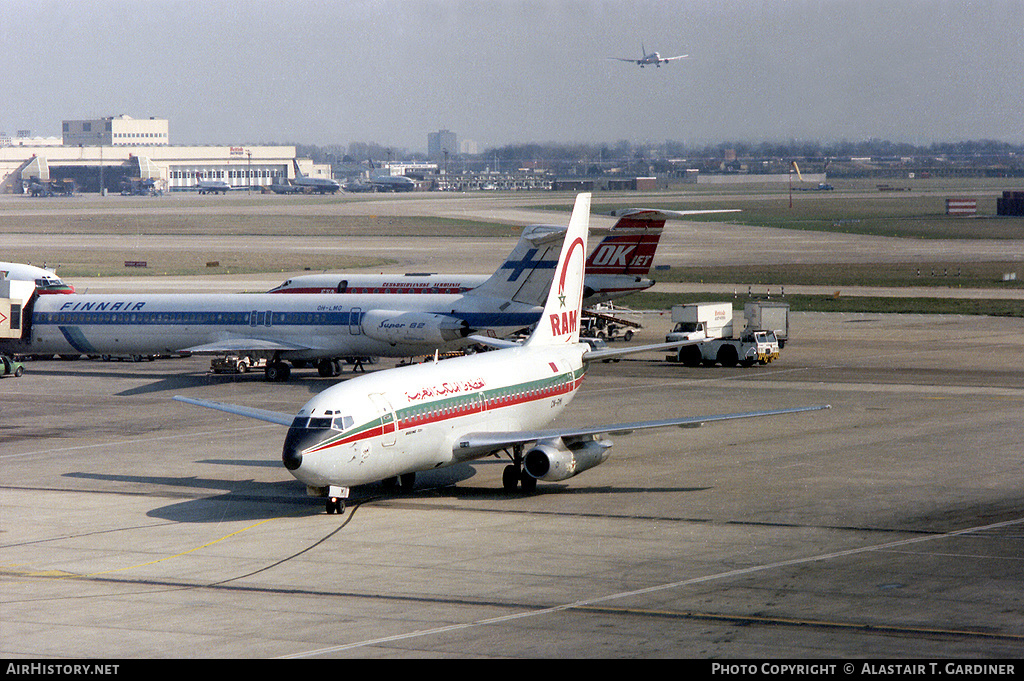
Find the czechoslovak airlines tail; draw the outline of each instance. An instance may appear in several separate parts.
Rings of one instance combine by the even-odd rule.
[[[589,227],[591,193],[584,193],[577,196],[572,214],[544,309],[536,328],[524,345],[534,347],[549,345],[565,345],[579,343],[580,321],[584,288],[584,273],[587,256],[587,242]]]

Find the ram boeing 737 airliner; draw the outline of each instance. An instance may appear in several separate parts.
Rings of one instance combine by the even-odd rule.
[[[282,453],[283,465],[315,495],[327,496],[327,513],[341,512],[351,487],[386,480],[398,479],[404,489],[413,485],[415,474],[511,450],[512,463],[505,467],[502,484],[508,489],[534,490],[537,481],[563,481],[607,460],[612,443],[605,436],[649,428],[695,426],[705,422],[825,409],[821,406],[575,428],[545,428],[570,402],[582,383],[588,362],[611,356],[666,347],[662,345],[595,351],[579,341],[590,195],[580,194],[576,202],[539,323],[523,344],[493,351],[366,374],[332,386],[307,402],[296,415],[180,397],[175,400],[288,426]]]

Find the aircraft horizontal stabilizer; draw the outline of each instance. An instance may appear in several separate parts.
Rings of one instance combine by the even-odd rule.
[[[295,418],[294,414],[290,414],[237,405],[226,404],[213,401],[195,399],[178,396],[173,396],[174,400],[194,405],[260,420],[285,426],[290,426]]]
[[[453,449],[456,456],[463,452],[494,451],[515,445],[558,438],[565,440],[571,440],[602,435],[624,434],[639,430],[669,427],[697,427],[710,422],[788,414],[829,409],[831,404],[775,410],[689,417],[652,421],[601,425],[575,429],[553,429],[511,432],[482,432],[465,434],[456,440]]]
[[[566,227],[552,225],[538,224],[527,226],[522,235],[521,239],[525,240],[537,247],[556,244],[560,246],[561,242],[564,238],[565,231]]]
[[[467,336],[467,339],[476,343],[499,349],[517,347],[522,344],[519,342],[477,334]]]

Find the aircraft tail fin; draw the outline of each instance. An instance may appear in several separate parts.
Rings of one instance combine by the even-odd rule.
[[[620,219],[589,256],[586,266],[587,275],[626,275],[645,276],[649,274],[666,220],[669,216],[658,210],[642,209],[630,209],[616,212]]]
[[[573,211],[565,235],[543,312],[537,326],[524,345],[531,346],[570,344],[579,342],[584,284],[584,278],[590,215],[591,193],[582,193],[577,195]]]
[[[543,305],[550,285],[551,272],[555,269],[558,254],[564,235],[565,227],[538,224],[526,227],[512,252],[492,275],[479,286],[466,294],[492,297],[532,305]]]

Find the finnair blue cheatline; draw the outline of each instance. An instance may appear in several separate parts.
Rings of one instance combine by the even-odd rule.
[[[271,356],[277,365],[283,361],[313,361],[344,357],[377,356],[405,357],[458,346],[469,333],[487,331],[501,336],[530,325],[538,319],[538,307],[470,293],[463,294],[415,295],[359,295],[344,303],[338,295],[310,294],[287,296],[264,294],[65,295],[36,298],[31,315],[31,339],[16,351],[34,354],[146,355],[184,353],[216,354],[235,353]]]
[[[375,372],[334,385],[307,402],[296,415],[180,397],[175,400],[288,426],[282,453],[283,465],[315,495],[327,496],[327,512],[340,512],[351,487],[386,480],[400,480],[402,488],[411,488],[417,472],[440,468],[505,451],[512,459],[502,475],[505,489],[534,490],[537,481],[564,481],[607,460],[612,442],[605,437],[641,429],[675,426],[690,427],[706,422],[817,410],[828,406],[809,407],[575,428],[545,428],[570,402],[582,383],[588,361],[685,344],[693,341],[595,351],[579,341],[589,218],[590,194],[578,195],[538,325],[523,344],[478,354]]]

